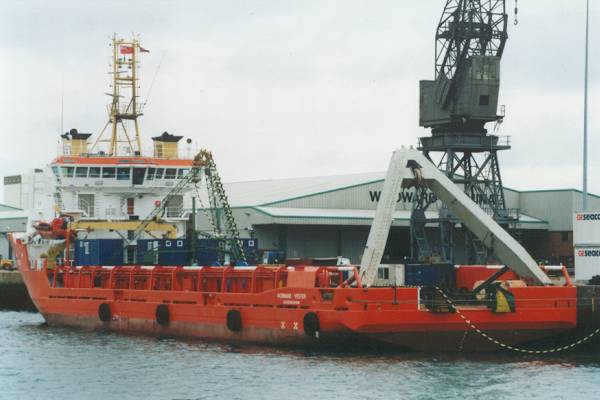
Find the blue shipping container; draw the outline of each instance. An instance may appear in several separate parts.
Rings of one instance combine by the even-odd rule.
[[[407,264],[405,267],[405,285],[410,286],[429,286],[454,287],[455,283],[455,270],[454,265],[448,264]]]
[[[218,260],[218,241],[215,239],[199,239],[197,242],[197,246],[196,257],[198,265],[203,265],[207,266],[214,265]],[[258,253],[258,239],[241,239],[244,251],[248,265],[256,265]]]
[[[250,265],[256,265],[258,261],[258,240],[253,238],[251,239],[242,239],[243,245],[244,250],[247,262]]]
[[[165,265],[169,266],[180,265],[191,265],[191,254],[190,241],[186,239],[139,239],[137,242],[137,263],[141,265]],[[211,266],[218,262],[218,241],[215,239],[197,239],[196,260],[198,265]],[[257,239],[242,239],[243,246],[248,265],[255,265],[257,261],[258,250],[258,243]]]
[[[159,251],[159,265],[189,265],[191,256],[187,239],[163,239],[161,251]]]
[[[214,239],[199,239],[197,242],[196,256],[196,260],[198,265],[206,266],[210,266],[215,264],[218,260],[218,241]]]
[[[137,263],[144,265],[163,265],[167,266],[190,265],[190,251],[187,239],[139,239],[137,242]]]
[[[144,265],[153,265],[158,264],[158,251],[159,247],[160,239],[138,239],[137,242],[137,253],[136,251],[137,264]]]
[[[107,266],[122,265],[124,262],[123,243],[123,239],[84,239],[75,241],[75,265],[82,266]]]

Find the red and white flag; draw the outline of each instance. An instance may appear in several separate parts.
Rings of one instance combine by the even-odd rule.
[[[120,54],[133,54],[134,50],[132,46],[121,46],[120,49]]]

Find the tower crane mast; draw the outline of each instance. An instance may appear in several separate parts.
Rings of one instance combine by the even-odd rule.
[[[500,224],[507,227],[514,222],[506,207],[497,152],[511,148],[508,139],[493,135],[489,135],[485,125],[491,122],[501,123],[504,117],[504,107],[498,108],[500,81],[500,63],[508,39],[507,28],[506,0],[445,0],[445,5],[435,33],[435,79],[420,81],[420,126],[431,129],[431,136],[419,138],[419,150],[456,184],[462,186],[466,194]],[[440,206],[439,217],[434,220],[427,219],[425,212],[438,198],[427,195],[429,189],[418,186],[411,218],[411,258],[419,262],[438,257],[447,262],[454,262],[453,230],[458,221],[445,203]],[[489,254],[478,238],[465,229],[465,263],[486,263]],[[439,227],[439,249],[432,248],[424,228],[429,223],[436,223]]]

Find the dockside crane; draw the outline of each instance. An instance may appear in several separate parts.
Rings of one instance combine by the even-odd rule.
[[[437,27],[435,38],[435,79],[420,81],[420,126],[431,129],[431,136],[419,138],[419,150],[441,170],[452,181],[463,187],[464,192],[501,225],[508,227],[516,221],[514,213],[507,209],[503,189],[497,152],[510,149],[510,140],[489,133],[485,126],[489,123],[501,123],[504,118],[504,107],[498,107],[500,80],[500,65],[508,37],[508,20],[506,0],[446,0],[442,15]],[[441,206],[438,219],[428,219],[425,213],[438,199],[428,195],[426,187],[418,188],[411,218],[411,257],[414,261],[423,262],[439,257],[443,262],[454,262],[453,230],[458,220],[448,209],[446,205]],[[486,263],[489,253],[481,241],[469,230],[465,231],[467,263]],[[437,224],[439,228],[439,251],[433,248],[425,232],[425,226],[429,223]],[[518,4],[515,0],[515,24]]]

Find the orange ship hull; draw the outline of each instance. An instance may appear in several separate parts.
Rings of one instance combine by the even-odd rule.
[[[342,273],[331,267],[294,269],[265,267],[239,269],[220,267],[199,268],[126,266],[122,267],[68,267],[51,269],[44,263],[33,263],[29,260],[27,246],[18,239],[11,239],[18,265],[33,302],[49,324],[155,335],[163,335],[260,344],[300,346],[367,346],[424,351],[496,351],[501,347],[475,331],[474,326],[504,344],[514,346],[523,345],[573,330],[577,323],[577,292],[575,287],[528,287],[510,289],[516,301],[516,312],[496,313],[484,306],[458,307],[459,312],[433,312],[422,304],[417,287],[363,288],[342,284]],[[329,285],[332,278],[340,277],[335,286]],[[473,326],[467,325],[460,314],[466,317]]]

